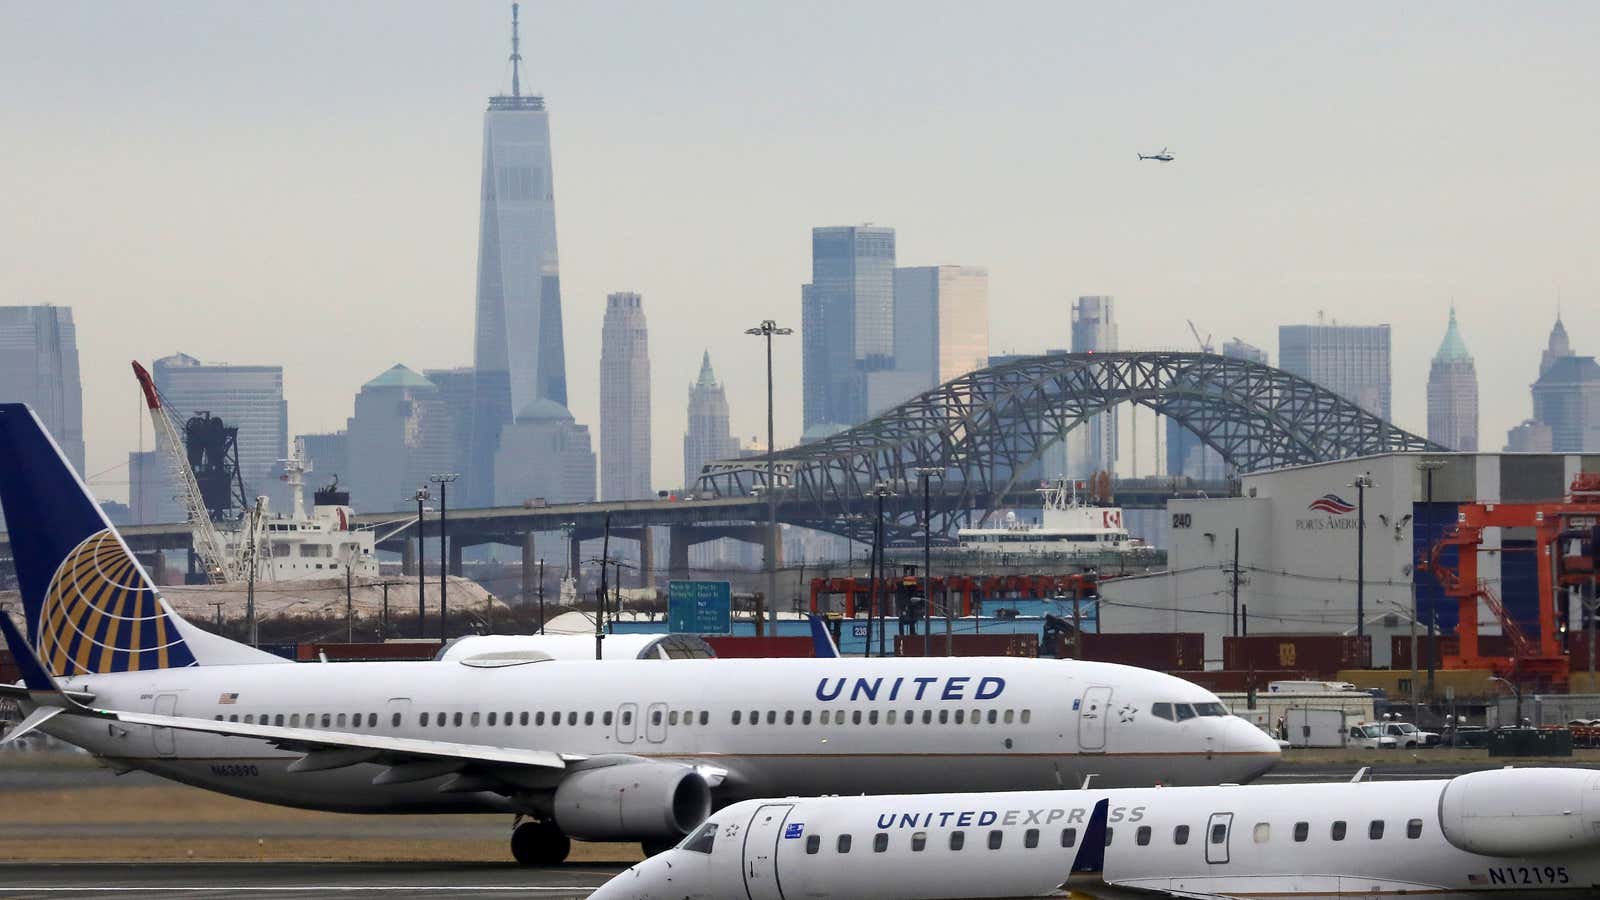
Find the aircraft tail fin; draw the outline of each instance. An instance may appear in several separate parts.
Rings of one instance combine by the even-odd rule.
[[[33,411],[24,404],[0,404],[0,503],[11,529],[9,533],[26,622],[22,637],[37,655],[46,675],[69,676],[183,667],[207,663],[271,662],[280,658],[199,630],[173,612]]]
[[[838,658],[840,654],[837,646],[828,628],[824,617],[813,614],[808,616],[813,644],[814,658]]]
[[[1109,811],[1109,799],[1101,799],[1095,805],[1087,825],[1083,833],[1071,870],[1072,875],[1098,874],[1104,871],[1106,836]]]

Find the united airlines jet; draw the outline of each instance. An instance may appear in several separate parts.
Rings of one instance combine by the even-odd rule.
[[[1439,898],[1510,897],[1593,898],[1600,877],[1600,773],[1592,769],[1497,769],[1436,781],[753,800],[722,809],[676,848],[634,866],[603,886],[590,900],[794,900],[819,897],[888,900],[1053,897],[1108,900],[1169,897],[1196,900]]]
[[[1211,692],[1165,674],[1119,665],[1011,658],[556,661],[537,651],[488,652],[449,661],[294,664],[201,630],[173,612],[27,407],[0,404],[0,499],[9,524],[26,619],[24,634],[2,613],[0,627],[29,673],[22,687],[0,687],[31,712],[11,738],[36,728],[85,748],[117,770],[141,769],[191,785],[264,802],[341,812],[504,812],[513,815],[512,852],[520,862],[545,865],[565,858],[572,839],[641,841],[649,851],[669,848],[721,804],[768,795],[1077,787],[1092,774],[1100,785],[1191,784],[1250,780],[1278,761],[1276,743],[1244,720],[1229,715]]]

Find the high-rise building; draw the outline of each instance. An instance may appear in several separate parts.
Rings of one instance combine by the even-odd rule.
[[[303,461],[308,467],[305,482],[307,490],[314,490],[337,481],[347,485],[351,472],[349,465],[349,446],[348,433],[344,431],[297,435],[295,440],[300,449]],[[309,507],[312,498],[308,496],[303,498]]]
[[[475,374],[470,457],[465,490],[470,499],[483,504],[494,494],[492,476],[500,429],[519,411],[540,399],[566,406],[567,396],[548,113],[542,96],[521,93],[517,23],[514,15],[512,37],[512,93],[491,98],[484,119],[484,128],[474,364]]]
[[[803,423],[806,430],[854,425],[868,416],[867,376],[894,368],[895,339],[894,300],[895,233],[892,228],[866,225],[814,228],[812,236],[812,282],[802,288]]]
[[[1169,418],[1166,423],[1166,470],[1169,475],[1179,475],[1202,480],[1218,480],[1229,476],[1228,468],[1220,453],[1205,444],[1190,429]],[[1222,343],[1222,356],[1267,365],[1270,357],[1266,351],[1239,339],[1235,338]]]
[[[1431,365],[1427,389],[1428,423],[1428,439],[1452,450],[1471,452],[1478,451],[1478,386],[1474,362],[1459,333],[1454,307],[1450,311],[1446,333]]]
[[[469,467],[472,435],[474,400],[476,388],[476,371],[470,367],[458,367],[447,369],[426,369],[422,374],[439,388],[438,398],[448,419],[449,456],[445,471],[465,476]]]
[[[1279,327],[1279,364],[1282,369],[1307,379],[1341,396],[1386,421],[1391,419],[1391,357],[1390,325],[1384,324],[1370,326],[1317,323],[1305,325],[1283,325]]]
[[[682,486],[686,491],[693,492],[704,464],[709,461],[736,458],[739,451],[738,441],[731,433],[729,418],[729,407],[723,385],[717,381],[706,350],[696,382],[688,387],[687,427],[683,441],[683,477]]]
[[[1551,432],[1551,450],[1555,452],[1591,452],[1600,450],[1600,366],[1592,356],[1569,355],[1554,360],[1532,387],[1534,418],[1549,427]]]
[[[1118,450],[1118,410],[1112,409],[1094,416],[1067,434],[1067,474],[1074,478],[1085,478],[1098,471],[1115,472]],[[1114,297],[1107,295],[1085,295],[1078,298],[1072,305],[1071,332],[1071,353],[1112,352],[1119,349]]]
[[[540,399],[525,407],[504,430],[495,459],[495,504],[500,505],[518,505],[540,498],[550,503],[592,502],[596,499],[596,464],[588,427],[577,424],[566,407],[552,400]]]
[[[208,364],[186,354],[178,353],[156,360],[151,367],[154,382],[180,429],[189,418],[205,412],[238,429],[236,443],[240,477],[247,501],[261,494],[268,497],[275,508],[284,509],[285,489],[279,479],[280,461],[288,455],[288,420],[281,366]],[[169,480],[165,494],[175,496],[179,488]],[[167,451],[159,434],[157,450]]]
[[[1528,419],[1508,431],[1506,444],[1504,448],[1506,452],[1538,452],[1547,453],[1552,452],[1552,432],[1550,426],[1533,419]]]
[[[903,267],[894,269],[894,370],[913,374],[918,381],[915,390],[895,402],[986,366],[989,353],[988,328],[988,276],[986,268],[949,265],[918,267]]]
[[[651,440],[650,371],[647,324],[639,293],[621,292],[609,294],[602,329],[600,363],[600,441],[601,499],[608,501],[649,498],[652,494],[651,465]]]
[[[1548,371],[1557,360],[1573,355],[1568,334],[1558,312],[1557,318],[1549,336],[1546,349],[1542,353],[1541,357],[1540,370],[1541,375]]]
[[[80,475],[84,474],[85,457],[81,384],[74,322],[71,307],[40,306],[0,307],[0,402],[26,402],[39,417]]]
[[[346,430],[347,459],[354,464],[341,482],[350,492],[353,506],[360,510],[377,511],[402,509],[406,505],[403,498],[428,485],[428,476],[449,471],[451,418],[440,399],[437,384],[403,365],[397,364],[363,385],[355,400],[353,413]]]

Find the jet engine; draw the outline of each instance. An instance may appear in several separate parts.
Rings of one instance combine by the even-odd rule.
[[[575,838],[590,840],[648,841],[677,840],[705,821],[712,809],[711,791],[705,779],[690,767],[666,763],[623,763],[573,772],[562,780],[554,795],[554,818],[561,831]]]
[[[1571,769],[1541,768],[1508,768],[1466,774],[1450,780],[1440,797],[1439,812],[1442,834],[1455,848],[1478,854],[1505,857],[1565,852],[1600,845],[1600,772]]]

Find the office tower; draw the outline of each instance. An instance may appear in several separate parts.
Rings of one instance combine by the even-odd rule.
[[[128,455],[130,518],[134,524],[165,524],[185,521],[186,515],[176,496],[176,489],[172,484],[166,455],[159,450],[132,451]]]
[[[894,368],[894,291],[895,231],[891,228],[866,225],[814,228],[812,238],[812,282],[802,288],[803,428],[850,426],[867,419],[867,375]]]
[[[401,364],[397,364],[363,385],[355,399],[353,416],[348,420],[346,435],[347,459],[351,469],[340,481],[350,491],[352,505],[359,510],[372,511],[406,509],[406,499],[428,483],[428,476],[448,471],[451,419],[441,400],[437,384]]]
[[[465,489],[470,500],[485,504],[494,493],[492,476],[500,429],[518,412],[541,398],[565,406],[567,398],[548,115],[543,97],[520,92],[520,56],[515,12],[512,35],[512,94],[492,97],[484,118],[484,127],[474,363],[475,372],[470,458]]]
[[[206,364],[188,354],[179,353],[156,360],[151,367],[153,380],[181,431],[188,419],[203,412],[222,420],[225,426],[236,427],[239,474],[247,504],[259,495],[266,495],[275,509],[285,509],[286,491],[279,480],[280,461],[286,457],[288,448],[288,421],[281,366]],[[167,494],[176,496],[179,488],[168,479]],[[161,435],[157,435],[157,449],[166,452]]]
[[[697,490],[700,472],[706,462],[736,458],[739,452],[738,441],[731,433],[729,421],[729,409],[724,387],[717,381],[706,350],[697,380],[688,389],[687,427],[683,441],[683,490],[692,493]]]
[[[1279,326],[1279,363],[1281,369],[1305,378],[1341,396],[1386,421],[1391,419],[1390,327],[1386,324],[1372,326],[1327,324]]]
[[[596,464],[588,427],[577,424],[565,406],[548,399],[538,399],[523,409],[512,423],[505,427],[495,459],[495,504],[500,505],[521,505],[540,498],[549,503],[591,502],[596,499]]]
[[[465,477],[469,467],[473,420],[473,400],[476,388],[476,371],[470,367],[458,367],[447,369],[426,369],[422,374],[439,388],[438,397],[448,418],[449,455],[445,470]]]
[[[1166,422],[1166,471],[1168,475],[1178,475],[1201,480],[1219,480],[1228,477],[1229,469],[1219,452],[1205,445],[1190,429],[1169,418]],[[1270,364],[1267,351],[1235,338],[1222,343],[1222,356],[1265,365]]]
[[[308,490],[314,490],[328,485],[337,480],[348,488],[351,472],[349,461],[349,437],[346,431],[298,435],[294,440],[301,451],[302,461],[308,466],[305,483]],[[303,498],[309,508],[312,499],[308,496]]]
[[[1067,434],[1067,476],[1082,479],[1100,471],[1115,473],[1118,450],[1118,416],[1115,408],[1094,416]],[[1078,298],[1072,305],[1071,332],[1071,353],[1112,352],[1119,349],[1114,297],[1106,295],[1085,295]]]
[[[1549,336],[1546,348],[1541,355],[1540,372],[1541,376],[1548,371],[1557,360],[1573,355],[1568,334],[1558,312],[1557,318]]]
[[[1548,426],[1551,433],[1551,449],[1555,452],[1587,452],[1600,451],[1600,367],[1592,356],[1569,355],[1554,359],[1532,386],[1534,419]]]
[[[1459,333],[1455,310],[1451,307],[1446,333],[1438,351],[1432,361],[1427,388],[1428,420],[1428,439],[1452,450],[1475,453],[1478,449],[1478,386],[1474,362]]]
[[[894,370],[916,374],[920,381],[913,395],[988,365],[988,277],[986,268],[946,265],[894,269]]]
[[[0,307],[0,402],[24,402],[31,407],[54,438],[80,476],[85,475],[82,396],[75,328],[71,307],[38,306]]]
[[[1548,453],[1552,451],[1552,431],[1549,425],[1529,418],[1508,431],[1506,444],[1504,450],[1508,452],[1535,452]]]
[[[602,330],[600,363],[601,499],[608,501],[647,498],[651,496],[650,372],[647,325],[639,293],[620,292],[608,295]]]

